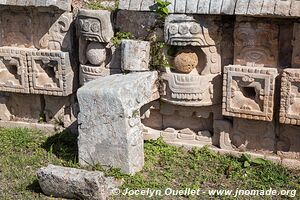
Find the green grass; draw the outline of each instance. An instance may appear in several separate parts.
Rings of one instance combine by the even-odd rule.
[[[271,188],[279,190],[284,189],[291,189],[299,190],[300,184],[300,175],[299,171],[291,171],[287,169],[269,162],[261,161],[260,162],[248,160],[247,156],[240,158],[219,155],[205,148],[188,151],[182,148],[171,147],[160,140],[145,142],[145,166],[143,171],[133,176],[122,174],[118,169],[112,169],[104,170],[99,166],[91,166],[89,169],[103,170],[108,175],[124,179],[124,184],[121,189],[141,189],[145,188],[158,189],[170,188],[175,189],[192,188],[205,190],[212,189],[267,189]],[[53,136],[49,137],[40,132],[26,129],[0,129],[0,199],[51,199],[42,194],[36,179],[35,173],[38,168],[51,164],[74,167],[78,168],[77,153],[77,136],[73,134],[66,132],[59,133]],[[204,194],[199,197],[185,196],[177,197],[174,199],[209,199],[209,196]],[[130,197],[118,196],[111,199],[146,199],[143,197]],[[166,196],[155,199],[173,199],[175,198]],[[267,197],[252,197],[251,199],[268,199]],[[295,199],[300,199],[300,195],[298,193]],[[211,197],[210,199],[220,199],[220,197]],[[242,196],[238,199],[250,199]],[[222,199],[231,199],[228,197],[222,197]],[[288,198],[281,197],[281,199],[290,199]]]

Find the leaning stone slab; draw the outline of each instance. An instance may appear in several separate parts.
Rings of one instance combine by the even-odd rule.
[[[100,172],[83,170],[52,165],[48,165],[47,167],[39,169],[37,172],[37,175],[40,187],[45,194],[50,196],[57,197],[75,199],[79,199],[102,200],[107,198],[111,193],[115,189],[121,184],[113,178],[104,176],[104,173]]]
[[[79,137],[78,141],[79,155],[79,161],[81,165],[86,165],[99,163],[106,166],[111,166],[115,168],[120,168],[123,172],[131,174],[142,170],[144,163],[144,156],[143,143],[142,126],[140,118],[140,108],[144,105],[159,98],[158,91],[156,83],[158,79],[158,72],[138,72],[125,75],[119,74],[97,79],[89,82],[79,89],[77,94],[80,110],[78,118],[79,128]]]

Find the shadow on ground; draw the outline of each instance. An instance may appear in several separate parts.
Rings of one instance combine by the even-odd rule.
[[[77,142],[78,134],[73,133],[67,130],[65,130],[60,133],[54,135],[50,137],[42,144],[42,148],[43,148],[49,153],[51,153],[55,155],[59,158],[68,162],[72,162],[77,163],[78,161],[78,149]]]

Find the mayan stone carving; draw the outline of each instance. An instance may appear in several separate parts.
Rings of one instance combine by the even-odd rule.
[[[228,116],[257,120],[268,121],[272,121],[273,117],[274,96],[275,78],[277,74],[277,70],[272,68],[256,67],[251,67],[235,65],[231,65],[224,68],[223,87],[223,102],[222,107],[223,111],[223,115]]]
[[[1,47],[0,50],[0,91],[14,92],[23,93],[29,93],[29,87],[28,72],[26,54],[27,49],[9,48]]]
[[[296,68],[300,68],[300,23],[295,23],[294,26],[294,33],[293,48],[292,65],[292,67]],[[299,3],[300,5],[300,2]]]
[[[247,21],[242,21],[240,22],[236,22],[235,30],[234,35],[235,40],[234,57],[234,64],[239,65],[246,65],[249,63],[261,64],[268,67],[277,67],[278,57],[278,28],[276,24],[266,23],[267,22]]]
[[[91,10],[80,10],[78,15],[77,24],[77,34],[79,38],[79,50],[80,72],[80,84],[83,85],[84,83],[102,76],[107,73],[108,69],[108,64],[112,58],[112,49],[108,44],[114,35],[111,18],[111,12],[104,10],[99,10],[95,11]]]
[[[300,125],[300,105],[299,107],[300,99],[300,70],[298,69],[285,69],[282,74],[281,85],[281,96],[280,117],[280,123],[296,125]]]
[[[214,18],[197,17],[184,15],[174,15],[176,14],[168,16],[165,22],[165,42],[173,46],[176,50],[175,56],[169,56],[169,63],[173,66],[170,68],[166,68],[166,71],[162,75],[161,99],[166,102],[177,105],[188,106],[207,106],[217,104],[221,102],[221,98],[218,92],[213,92],[221,87],[221,67],[220,46],[219,44],[221,39],[220,35],[220,31]]]
[[[74,77],[74,73],[71,67],[70,59],[69,58],[69,54],[59,51],[34,51],[29,53],[27,58],[28,60],[28,67],[30,87],[30,92],[33,94],[41,94],[59,96],[67,96],[74,92],[74,83],[73,85]]]

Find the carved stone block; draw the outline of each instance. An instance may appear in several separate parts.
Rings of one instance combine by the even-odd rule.
[[[285,69],[283,72],[281,82],[281,96],[280,117],[280,123],[290,124],[295,125],[300,125],[300,69]]]
[[[12,48],[2,48],[4,47],[0,48],[0,91],[14,92],[23,93],[29,93],[29,86],[28,77],[27,66],[26,53],[26,49]]]
[[[34,44],[36,48],[41,49],[57,50],[68,51],[72,51],[72,40],[73,40],[72,36],[73,28],[72,24],[73,20],[73,14],[66,12],[62,14],[60,13],[54,13],[50,16],[48,9],[47,11],[34,13],[33,17],[34,29]]]
[[[272,68],[256,67],[250,67],[235,65],[229,65],[224,68],[223,89],[223,96],[222,111],[223,115],[228,116],[257,120],[272,121],[273,117],[274,96],[275,78],[277,74],[277,70]]]
[[[279,154],[281,156],[294,159],[299,159],[300,157],[300,139],[299,135],[300,131],[300,127],[298,126],[281,125],[279,128],[279,134],[277,144],[277,154]]]
[[[190,16],[182,14],[172,14],[167,17],[165,23],[165,41],[167,44],[179,46],[185,46],[189,45],[196,46],[212,46],[216,45],[220,43],[220,33],[218,25],[216,23],[214,18],[203,17],[197,16]]]
[[[278,25],[264,22],[250,21],[242,21],[240,22],[236,22],[234,35],[235,40],[234,57],[234,64],[239,65],[245,65],[248,63],[262,64],[268,67],[277,67],[278,57]]]
[[[218,85],[220,89],[221,83],[221,75],[217,74],[218,75],[205,75],[199,76],[199,74],[191,74],[169,73],[163,73],[161,79],[162,79],[161,96],[161,100],[175,105],[190,106],[207,106],[220,103],[221,101],[221,94],[220,96],[221,91],[218,91]]]
[[[122,70],[127,71],[147,71],[149,70],[150,52],[150,42],[145,41],[129,40],[123,40],[122,43],[121,66]]]
[[[78,16],[77,22],[78,30],[78,36],[82,36],[85,40],[94,41],[108,43],[114,35],[113,27],[112,25],[111,12],[104,10],[85,10],[83,9],[79,11]]]
[[[76,88],[76,83],[74,79],[74,73],[70,63],[69,54],[64,52],[58,51],[33,51],[29,53],[27,58],[28,62],[29,79],[30,91],[33,94],[41,94],[59,96],[67,96],[73,93]]]
[[[294,26],[294,33],[293,48],[292,65],[292,67],[296,68],[300,68],[300,23],[295,23]]]

